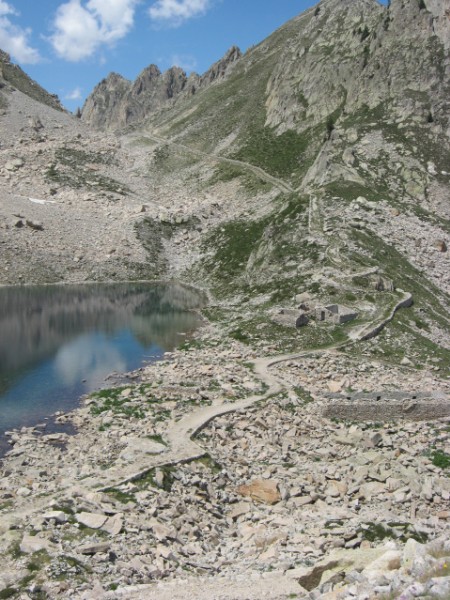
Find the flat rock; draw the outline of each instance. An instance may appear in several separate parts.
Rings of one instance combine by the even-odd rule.
[[[248,484],[239,486],[236,491],[241,495],[249,497],[256,502],[264,503],[272,505],[278,503],[281,499],[281,495],[278,488],[278,482],[271,480],[263,480],[257,479]]]
[[[110,544],[107,542],[87,544],[78,547],[77,550],[80,554],[87,555],[93,555],[97,553],[103,553],[107,552],[110,548]]]
[[[123,518],[121,514],[117,514],[107,519],[103,526],[100,528],[105,531],[111,535],[117,535],[121,532],[123,525]]]
[[[227,516],[233,519],[236,519],[248,513],[249,509],[250,511],[251,504],[247,502],[240,502],[236,504],[235,504],[230,511]]]
[[[48,550],[52,548],[52,544],[49,540],[42,538],[38,536],[32,536],[25,534],[20,545],[20,551],[27,554],[30,554],[44,550]]]
[[[77,522],[81,524],[92,529],[99,529],[103,527],[108,519],[106,515],[94,513],[83,512],[76,515]]]

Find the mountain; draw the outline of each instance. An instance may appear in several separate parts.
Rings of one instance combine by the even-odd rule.
[[[151,65],[143,70],[134,82],[130,82],[116,73],[112,73],[98,85],[86,101],[83,107],[81,116],[82,120],[92,126],[107,129],[117,129],[133,123],[140,122],[148,115],[162,108],[170,107],[181,95],[186,96],[195,94],[197,90],[205,87],[214,81],[222,79],[226,76],[230,68],[241,56],[240,50],[233,46],[221,60],[215,63],[202,77],[194,73],[189,76],[179,67],[173,67],[162,73],[156,65]]]
[[[449,512],[450,272],[450,15],[447,0],[392,0],[386,7],[373,0],[323,0],[242,54],[235,46],[202,76],[150,65],[132,82],[113,72],[94,89],[78,118],[47,105],[47,97],[24,85],[13,92],[3,75],[6,102],[0,111],[0,284],[176,280],[206,290],[205,326],[175,352],[127,377],[123,388],[104,390],[90,397],[74,417],[78,436],[45,436],[27,429],[11,435],[12,451],[5,459],[0,484],[0,551],[2,563],[0,595],[58,598],[226,598],[353,597],[448,597]],[[57,311],[36,311],[29,335],[36,341],[46,312],[53,330],[68,299],[63,298]],[[74,316],[83,298],[75,298]]]
[[[95,274],[90,267],[89,224],[85,226],[86,250],[81,254],[75,245],[66,255],[84,256],[73,268],[56,261],[55,272],[98,278],[173,276],[209,286],[213,294],[252,313],[243,336],[266,322],[268,311],[292,304],[294,296],[303,290],[314,297],[314,303],[350,305],[359,315],[360,326],[352,335],[361,335],[365,324],[389,312],[404,295],[394,289],[413,292],[417,308],[410,318],[422,322],[426,310],[430,332],[419,332],[434,342],[446,326],[441,317],[448,304],[449,283],[446,266],[449,229],[448,177],[450,121],[448,106],[450,76],[448,8],[439,0],[394,0],[386,7],[373,0],[324,0],[295,18],[243,54],[234,46],[203,75],[188,75],[176,66],[163,73],[154,65],[148,66],[133,83],[114,73],[101,82],[86,101],[80,120],[70,126],[79,128],[81,140],[56,147],[43,186],[59,185],[60,193],[69,197],[74,184],[93,200],[80,211],[81,220],[101,219],[102,210],[115,212],[106,229],[97,226]],[[374,295],[370,289],[381,281],[388,291]],[[310,331],[311,343],[324,331]],[[251,308],[253,301],[261,303],[256,311]]]
[[[41,87],[38,83],[33,80],[17,65],[11,62],[10,55],[0,49],[0,104],[8,103],[9,93],[14,90],[18,90],[37,101],[62,112],[64,110],[57,96],[49,93]]]

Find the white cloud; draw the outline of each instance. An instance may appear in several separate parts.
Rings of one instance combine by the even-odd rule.
[[[22,63],[33,64],[39,62],[40,58],[38,50],[32,47],[29,42],[29,38],[31,34],[31,29],[24,29],[13,24],[9,16],[18,16],[17,11],[8,3],[3,0],[0,0],[0,48],[9,53],[13,58]]]
[[[140,0],[89,0],[84,5],[81,0],[70,0],[58,7],[54,23],[54,33],[50,40],[55,50],[60,57],[73,62],[78,62],[93,55],[99,47],[105,44],[112,45],[127,35],[133,26],[134,22],[135,9]]]
[[[149,8],[149,14],[152,19],[156,21],[165,22],[172,26],[177,26],[189,19],[204,14],[210,6],[212,0],[158,0]]]
[[[3,16],[9,14],[17,14],[17,13],[13,7],[11,6],[6,2],[2,0],[0,0],[0,16]]]
[[[86,392],[99,387],[107,375],[114,371],[119,372],[126,372],[126,363],[119,351],[104,337],[94,340],[88,335],[84,335],[62,346],[55,357],[55,369],[59,378],[67,385],[73,385],[85,379],[84,386]]]
[[[83,96],[82,95],[82,91],[80,87],[76,87],[76,88],[67,94],[65,95],[64,99],[69,100],[73,100],[73,101],[77,100],[81,100]]]

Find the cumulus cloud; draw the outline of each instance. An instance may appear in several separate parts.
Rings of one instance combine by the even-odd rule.
[[[60,57],[73,62],[78,62],[91,56],[103,45],[112,45],[127,35],[133,26],[134,22],[135,9],[140,0],[89,0],[84,4],[79,0],[71,0],[59,6],[53,25],[55,31],[50,40],[56,52]]]
[[[24,29],[15,25],[12,21],[10,17],[18,16],[17,10],[4,0],[0,0],[0,47],[5,51],[9,53],[13,58],[22,63],[33,64],[39,62],[40,58],[39,51],[31,46],[29,40],[31,33],[31,29]]]
[[[211,5],[211,0],[158,0],[149,8],[149,15],[153,20],[168,24],[172,26],[177,26],[189,19],[204,14]]]

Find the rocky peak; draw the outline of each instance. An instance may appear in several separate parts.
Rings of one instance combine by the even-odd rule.
[[[7,63],[11,62],[10,55],[4,51],[0,49],[0,62],[7,62]]]
[[[230,71],[233,65],[241,58],[242,54],[238,47],[232,46],[222,58],[217,62],[202,76],[193,73],[188,77],[184,70],[179,67],[175,66],[162,73],[156,65],[152,64],[144,69],[133,83],[114,73],[111,74],[97,86],[87,100],[82,111],[82,119],[94,127],[110,129],[116,129],[142,120],[168,103],[174,101],[183,94],[192,96],[200,88],[206,87],[213,82],[224,78]]]
[[[438,37],[440,41],[447,50],[450,48],[450,5],[448,0],[429,0],[406,2],[403,0],[392,0],[391,4],[389,8],[389,12],[393,19],[403,18],[407,18],[408,20],[421,18],[420,20],[426,22],[429,28],[429,33]]]
[[[157,66],[152,64],[147,67],[140,73],[135,81],[132,86],[131,93],[134,95],[139,95],[148,91],[153,90],[155,83],[161,75],[161,72]]]
[[[81,115],[82,120],[89,122],[92,126],[100,128],[108,127],[108,124],[117,120],[119,112],[119,106],[125,95],[129,90],[131,86],[131,82],[123,77],[119,74],[112,72],[98,84],[86,101],[83,107]]]
[[[226,76],[230,69],[230,67],[240,59],[243,54],[237,46],[232,46],[225,54],[222,58],[212,65],[212,66],[201,78],[202,83],[203,85],[211,83],[217,79],[220,79]]]
[[[183,91],[186,85],[188,78],[184,70],[179,67],[175,66],[167,70],[163,75],[163,79],[166,85],[166,87],[168,98],[172,98],[174,97]]]
[[[268,84],[267,93],[267,125],[276,127],[280,133],[288,129],[300,130],[314,122],[320,122],[346,112],[385,105],[400,119],[413,116],[424,121],[431,110],[445,129],[448,118],[445,114],[445,98],[450,65],[447,51],[450,31],[444,0],[392,0],[390,7],[380,5],[376,0],[324,0],[303,16],[296,39],[286,46]],[[436,60],[436,56],[441,56],[443,60]]]

